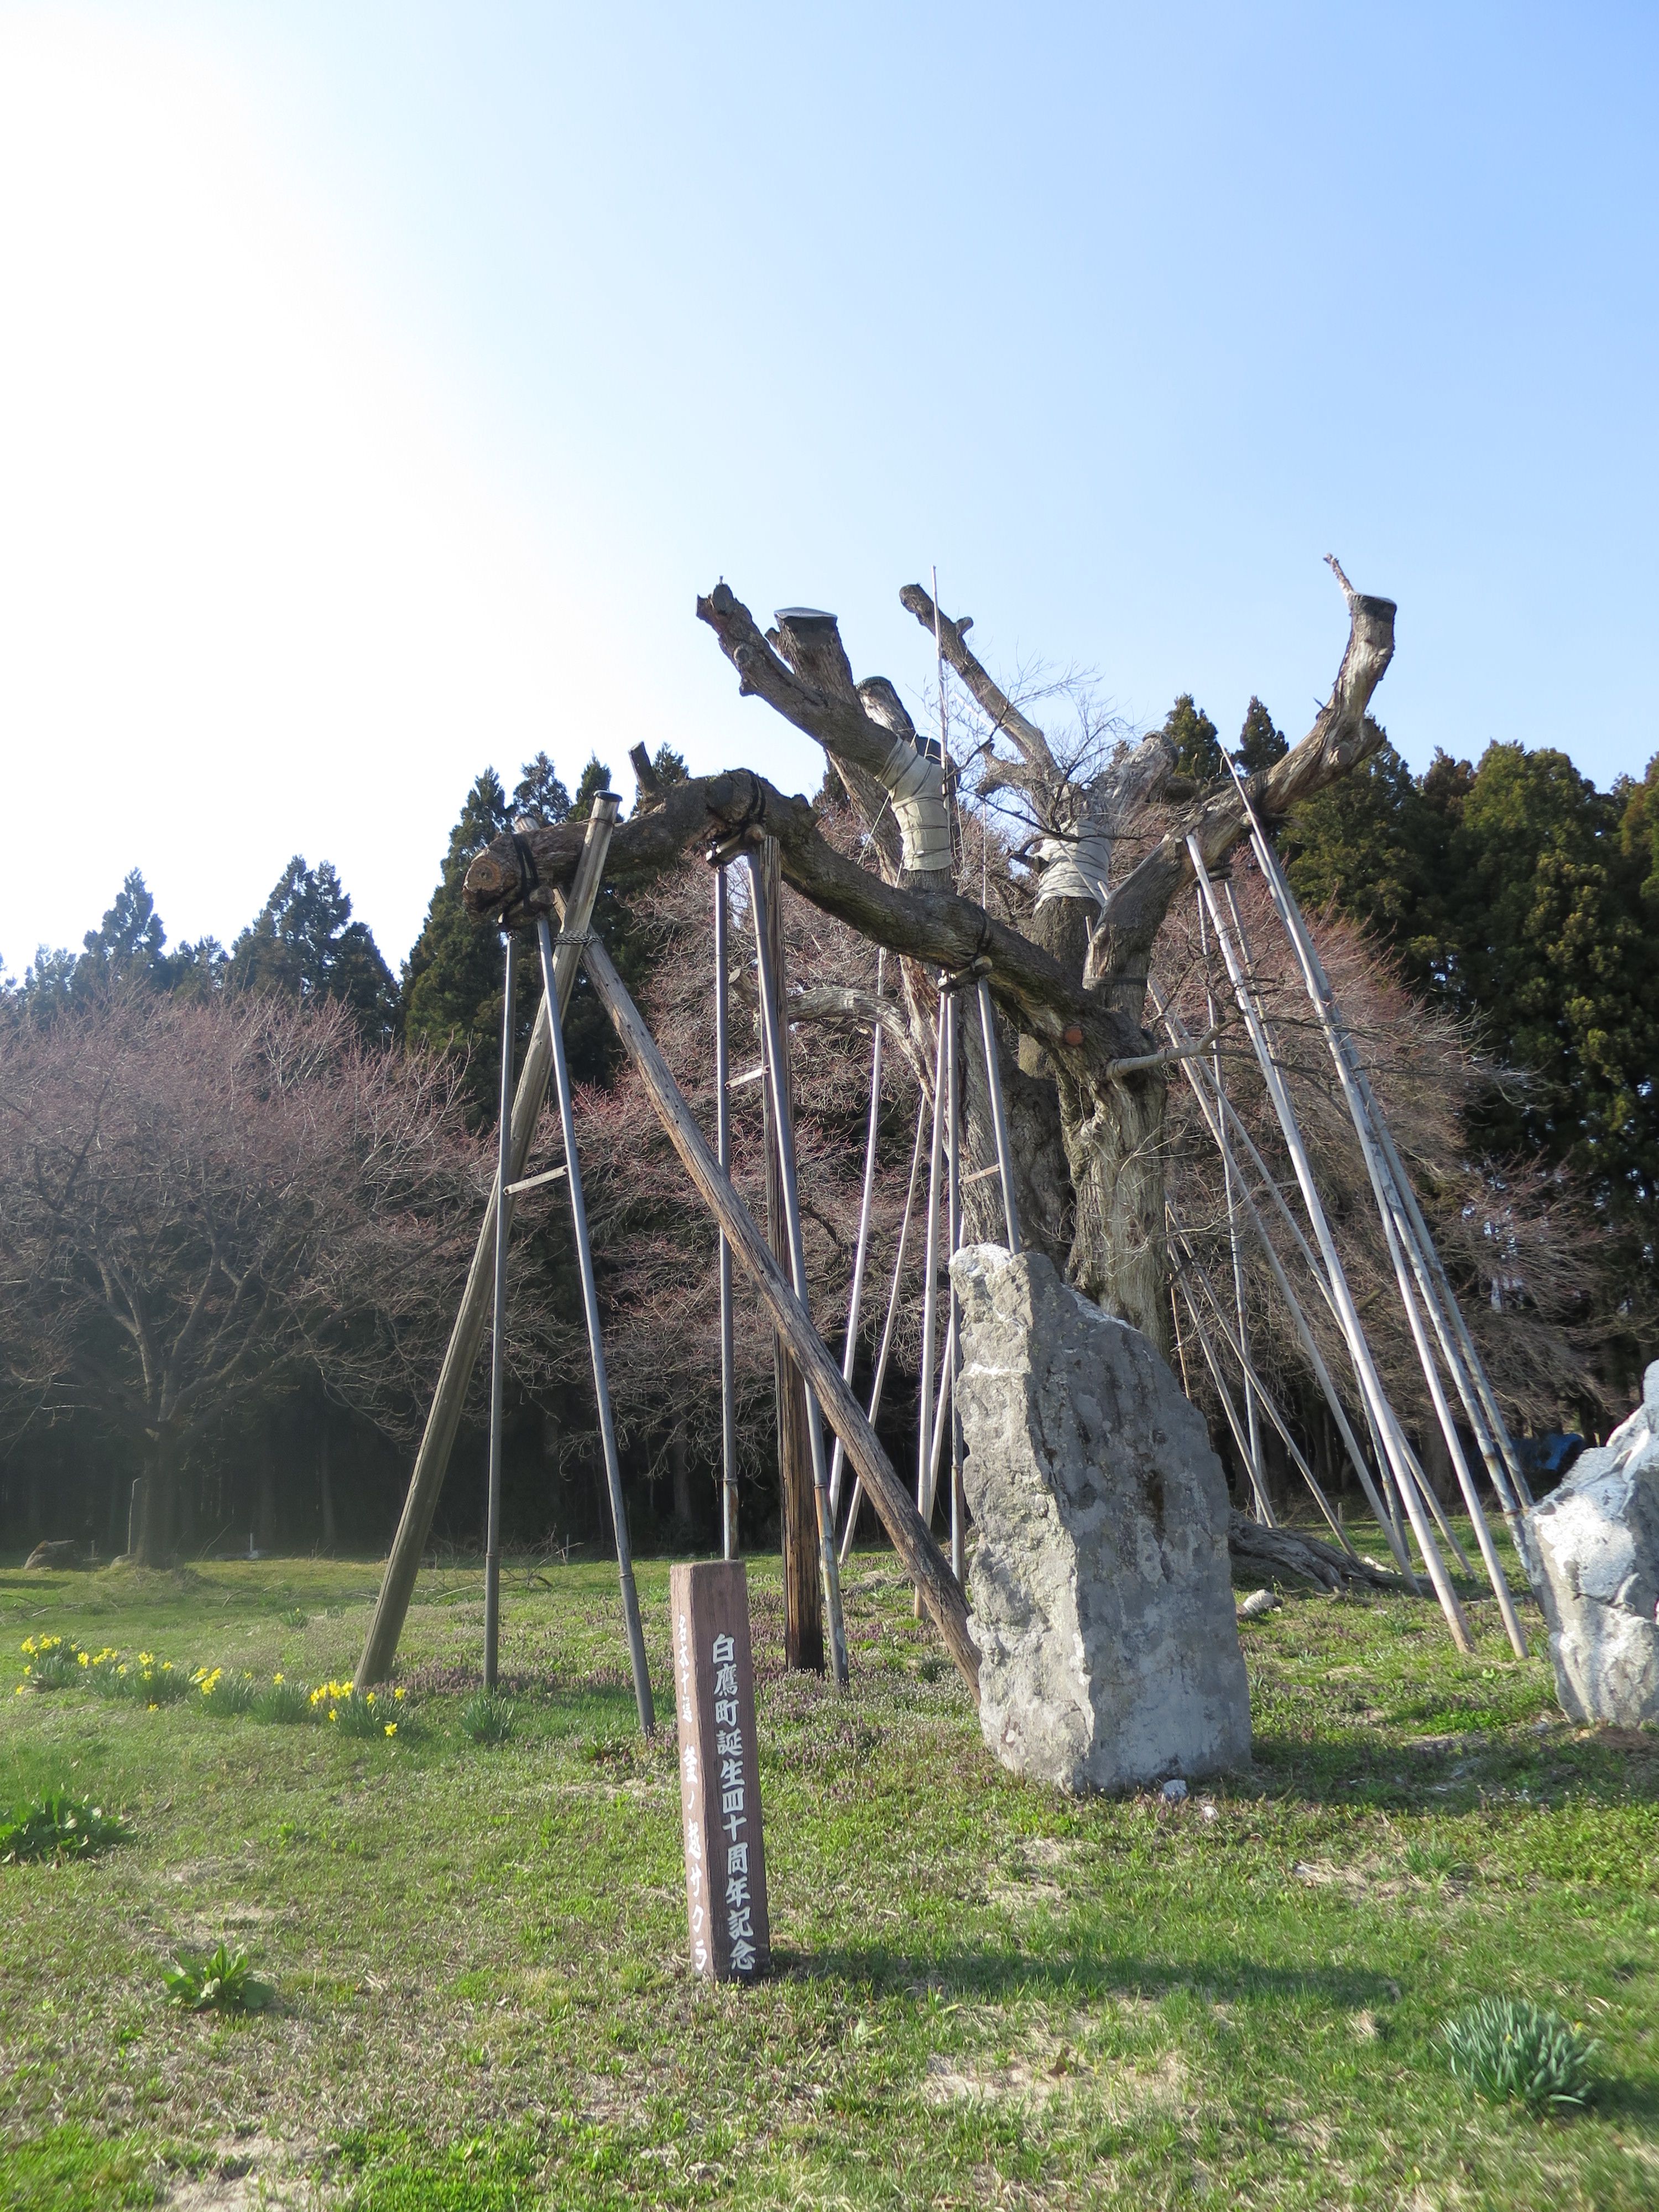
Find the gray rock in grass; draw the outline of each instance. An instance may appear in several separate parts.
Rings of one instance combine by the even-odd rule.
[[[951,1266],[962,1322],[961,1411],[966,1449],[964,1487],[979,1535],[969,1576],[972,1630],[981,1653],[981,1728],[988,1745],[1006,1765],[1073,1792],[1125,1790],[1237,1766],[1250,1756],[1249,1698],[1231,1584],[1225,1481],[1200,1417],[1149,1341],[1073,1291],[1043,1255],[984,1244],[963,1249]]]
[[[1646,1369],[1643,1402],[1601,1446],[1583,1450],[1566,1479],[1526,1516],[1535,1569],[1534,1583],[1547,1621],[1559,1700],[1567,1717],[1578,1722],[1629,1727],[1659,1722],[1659,1361]]]

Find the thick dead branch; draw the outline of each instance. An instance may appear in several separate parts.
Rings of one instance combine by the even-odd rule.
[[[1307,736],[1277,763],[1246,779],[1252,802],[1265,822],[1277,822],[1297,804],[1346,773],[1376,749],[1383,734],[1365,712],[1394,653],[1395,601],[1355,592],[1333,557],[1331,563],[1349,605],[1351,630],[1330,701],[1321,710]],[[1246,832],[1245,811],[1238,791],[1230,779],[1215,786],[1178,817],[1158,844],[1114,892],[1095,930],[1091,970],[1105,981],[1133,971],[1146,958],[1172,901],[1193,876],[1185,840],[1194,835],[1207,866],[1215,866]]]
[[[1016,1025],[1083,1077],[1145,1052],[1150,1042],[1139,1029],[1071,980],[1047,951],[952,891],[890,885],[833,848],[820,832],[811,806],[803,797],[788,798],[747,770],[674,785],[661,805],[620,826],[612,838],[606,871],[613,881],[660,870],[700,837],[721,841],[764,831],[779,841],[783,879],[803,897],[890,951],[957,974],[981,957],[989,960],[992,995]],[[466,907],[475,919],[500,918],[515,927],[548,910],[573,875],[584,825],[576,823],[539,828],[497,840],[471,863],[464,885]]]
[[[1024,764],[1035,775],[1060,783],[1063,776],[1043,732],[1027,718],[994,680],[965,643],[965,633],[971,625],[970,617],[952,620],[938,609],[927,590],[914,583],[901,589],[900,601],[929,634],[937,634],[943,655],[997,730],[1006,731],[1022,755]],[[1010,781],[1025,781],[1016,775],[1007,776]]]
[[[1322,1540],[1281,1527],[1268,1528],[1233,1510],[1229,1519],[1229,1552],[1233,1564],[1248,1577],[1290,1575],[1333,1592],[1349,1583],[1402,1592],[1407,1586],[1399,1576],[1352,1558]]]

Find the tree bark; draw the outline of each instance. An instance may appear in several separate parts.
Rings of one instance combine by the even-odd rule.
[[[320,1430],[319,1446],[319,1471],[321,1541],[324,1553],[332,1555],[337,1545],[337,1529],[334,1497],[331,1479],[331,1438],[326,1408],[325,1408]]]
[[[151,1569],[162,1569],[172,1564],[177,1472],[176,1460],[172,1439],[164,1434],[155,1440],[147,1457],[145,1484],[139,1516],[138,1540],[135,1554],[137,1564]]]

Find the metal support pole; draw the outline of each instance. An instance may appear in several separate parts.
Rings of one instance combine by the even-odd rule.
[[[758,855],[747,854],[757,945],[763,1046],[776,1139],[792,1276],[796,1296],[811,1312],[794,1151],[785,1080],[781,1017],[768,927],[767,895]],[[843,1690],[848,1684],[848,1664],[829,1490],[828,1465],[817,1397],[802,1376],[817,1513],[820,1578],[834,1679]]]
[[[437,1382],[374,1613],[354,1678],[361,1687],[386,1680],[394,1657],[488,1317],[497,1199],[494,1184]],[[531,1034],[513,1101],[511,1166],[514,1179],[522,1172],[546,1098],[551,1053],[544,1000]],[[596,793],[565,915],[568,929],[585,932],[601,879],[605,854],[620,802],[613,793]],[[566,944],[556,962],[559,1013],[566,1007],[578,973],[574,945]],[[512,1180],[501,1202],[511,1209]]]
[[[1297,911],[1293,917],[1287,888],[1277,880],[1276,862],[1268,850],[1264,875],[1299,964],[1341,1085],[1376,1200],[1398,1291],[1421,1369],[1472,1524],[1487,1577],[1516,1656],[1527,1657],[1528,1647],[1463,1452],[1418,1308],[1400,1234],[1405,1221],[1403,1203],[1391,1187],[1358,1079],[1358,1056],[1335,1010],[1328,980]],[[1228,884],[1226,892],[1240,944],[1249,958],[1244,931]],[[1419,1258],[1419,1291],[1432,1312],[1431,1285]],[[1258,830],[1256,839],[1258,862],[1267,848]],[[1501,1504],[1504,1486],[1498,1485]]]
[[[898,1312],[903,1267],[908,1250],[915,1192],[927,1123],[927,1102],[925,1091],[920,1096],[905,1204],[895,1260],[892,1284],[873,1376],[867,1418],[873,1425],[880,1406]],[[841,1542],[839,1561],[843,1570],[853,1547],[863,1492],[862,1478],[856,1475]]]
[[[1235,1177],[1241,1203],[1267,1257],[1304,1354],[1317,1379],[1362,1489],[1401,1571],[1414,1589],[1419,1590],[1397,1516],[1385,1510],[1334,1382],[1240,1166],[1231,1152],[1224,1112],[1214,1114],[1190,1054],[1179,1061],[1208,1129]],[[1161,1004],[1153,990],[1153,1003],[1176,1050],[1189,1041],[1180,1019]],[[1379,1445],[1376,1452],[1386,1486],[1390,1480],[1388,1462]],[[1305,1255],[1317,1277],[1317,1263],[1304,1246]],[[1218,1100],[1223,1109],[1230,1110],[1224,1091]]]
[[[937,1016],[935,1068],[927,1222],[923,1262],[923,1311],[919,1388],[917,1505],[925,1520],[931,1523],[933,1490],[929,1476],[932,1457],[936,1339],[936,1296],[943,1120],[945,1103],[945,995],[941,985]]]
[[[730,1247],[723,1234],[719,1240],[719,1279],[721,1407],[721,1507],[722,1557],[727,1561],[737,1559],[738,1549],[738,1512],[732,1267]],[[718,863],[714,869],[717,1158],[721,1170],[729,1175],[731,1162],[728,1008],[729,1005],[729,960],[727,884],[726,866]]]
[[[1361,1562],[1315,1474],[1278,1407],[1250,1360],[1247,1340],[1235,1333],[1221,1300],[1170,1209],[1166,1210],[1169,1229],[1213,1315],[1224,1344],[1304,1479],[1340,1546],[1358,1565]]]
[[[1012,1255],[1022,1249],[1017,1202],[1000,1074],[993,1006],[987,980],[982,974],[976,978],[976,994],[982,1036],[988,1091],[1006,1227],[1006,1243]]]
[[[654,1709],[628,1532],[618,1454],[608,1385],[597,1291],[576,1146],[572,1097],[558,1009],[552,937],[544,916],[538,921],[538,933],[546,1003],[549,1011],[554,1082],[562,1130],[573,1224],[590,1348],[603,1452],[615,1531],[622,1600],[641,1728],[647,1736],[654,1733]]]
[[[1281,1072],[1267,1042],[1256,1003],[1247,982],[1208,877],[1204,857],[1194,836],[1188,837],[1188,849],[1225,964],[1288,1149],[1324,1264],[1327,1280],[1339,1310],[1358,1382],[1395,1465],[1401,1492],[1448,1626],[1459,1650],[1471,1656],[1474,1648],[1465,1614],[1445,1569],[1407,1463],[1403,1435],[1381,1384],[1329,1227]]]
[[[960,1583],[965,1582],[965,1503],[963,1492],[963,1449],[957,1385],[959,1355],[958,1302],[950,1267],[961,1242],[961,1161],[962,1121],[960,1085],[959,1000],[953,988],[946,1000],[947,1030],[946,1107],[949,1134],[948,1163],[946,1377],[950,1387],[951,1457],[951,1532],[952,1570]]]
[[[505,933],[503,963],[503,1006],[501,1042],[497,1177],[495,1233],[485,1565],[483,1680],[486,1691],[495,1690],[498,1677],[502,1426],[507,1306],[507,1271],[509,1221],[502,1194],[511,1177],[511,1131],[514,1084],[516,938],[511,931]]]
[[[1260,1498],[1268,1496],[1255,1393],[1249,1370],[1249,1343],[1242,1261],[1231,1162],[1224,1149],[1223,1154],[1224,1182],[1238,1334],[1244,1358],[1244,1400],[1252,1470],[1258,1478],[1255,1485]],[[1206,920],[1202,896],[1197,896],[1196,901],[1205,973],[1205,994],[1207,1024],[1212,1034],[1218,1028],[1216,1007],[1211,987],[1211,965]],[[1225,1097],[1218,1043],[1212,1054],[1212,1079],[1217,1095]],[[1265,1517],[1272,1526],[1270,1506]]]
[[[1300,909],[1264,832],[1247,789],[1232,770],[1251,826],[1252,842],[1273,901],[1302,966],[1305,982],[1333,1052],[1346,1066],[1387,1172],[1401,1237],[1409,1255],[1426,1311],[1510,1524],[1522,1564],[1527,1561],[1521,1510],[1531,1496],[1483,1363],[1471,1337],[1389,1127],[1337,1006],[1328,978]]]
[[[842,1364],[843,1378],[850,1387],[855,1366],[862,1294],[866,1265],[879,1131],[883,1026],[879,1011],[875,1022],[872,1047],[870,1101],[859,1225],[848,1300],[848,1312]],[[843,1440],[836,1437],[830,1474],[830,1496],[832,1525],[838,1513],[845,1458]],[[884,950],[878,950],[876,990],[878,1008],[881,1001],[884,969]]]

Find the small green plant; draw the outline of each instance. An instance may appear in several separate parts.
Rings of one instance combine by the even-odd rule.
[[[274,1994],[270,1985],[252,1977],[248,1955],[240,1949],[233,1955],[222,1940],[213,1953],[200,1960],[175,1959],[173,1968],[163,1972],[169,2000],[186,2010],[255,2011],[270,2003]]]
[[[1535,2115],[1584,2107],[1593,2093],[1591,2065],[1597,2045],[1558,2014],[1524,1999],[1486,1998],[1442,2027],[1439,2038],[1453,2072],[1477,2093],[1494,2101],[1516,2100]]]
[[[0,1863],[11,1863],[49,1859],[59,1864],[69,1859],[83,1857],[131,1838],[132,1831],[120,1817],[61,1790],[48,1791],[0,1822]]]
[[[251,1674],[217,1668],[197,1669],[191,1680],[199,1695],[203,1709],[221,1716],[233,1716],[252,1711],[259,1697],[259,1686]]]
[[[1411,1844],[1405,1852],[1405,1866],[1411,1875],[1441,1888],[1448,1882],[1464,1882],[1472,1879],[1474,1869],[1451,1846],[1430,1843]]]
[[[484,1746],[496,1746],[508,1740],[514,1733],[516,1713],[514,1705],[497,1693],[482,1691],[471,1698],[460,1714],[460,1728],[472,1742]]]
[[[309,1616],[299,1607],[292,1607],[283,1611],[278,1616],[281,1625],[292,1629],[304,1629],[307,1625]]]
[[[281,1672],[273,1675],[270,1683],[257,1689],[251,1708],[256,1718],[263,1722],[292,1724],[308,1723],[316,1717],[308,1692],[303,1684],[289,1680]]]

